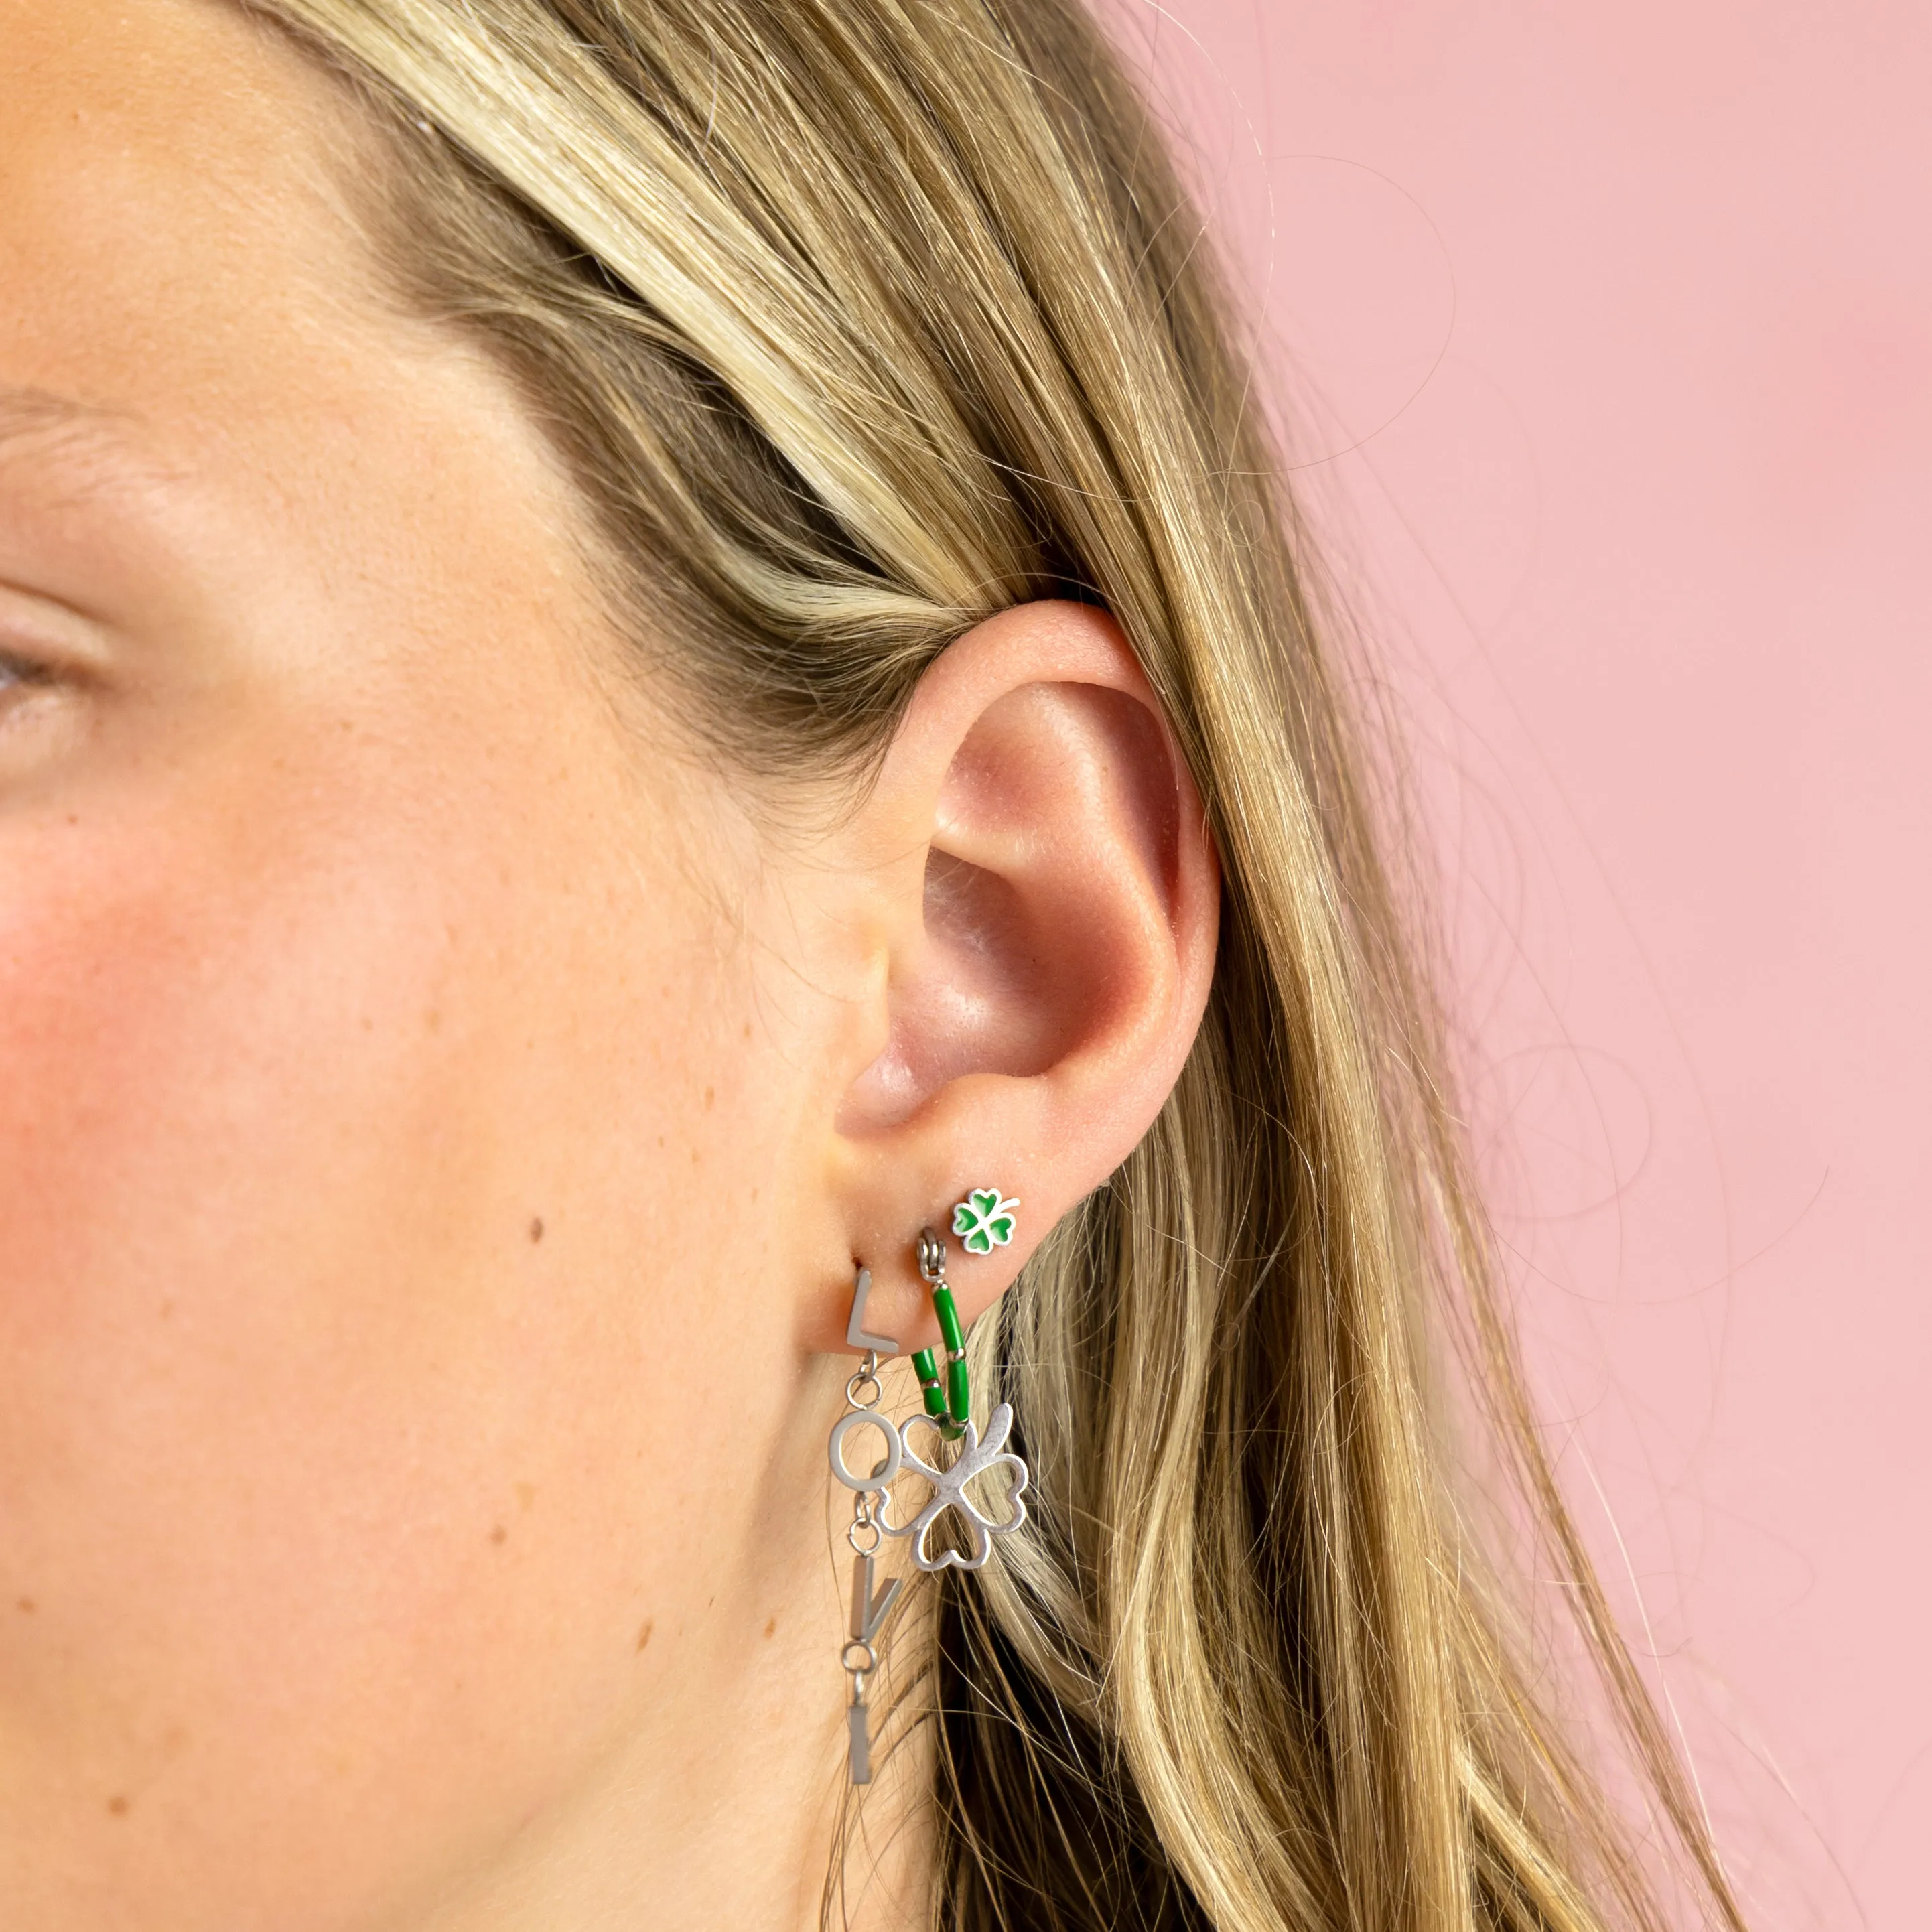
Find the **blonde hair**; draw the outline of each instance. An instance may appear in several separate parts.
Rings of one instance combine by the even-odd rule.
[[[704,730],[752,773],[865,770],[926,665],[967,626],[1023,598],[1074,595],[1114,614],[1167,710],[1207,802],[1226,886],[1212,1004],[1180,1084],[1136,1153],[1052,1237],[972,1344],[976,1384],[1012,1402],[1036,1480],[1028,1530],[978,1578],[944,1578],[928,1666],[940,1862],[934,1922],[949,1928],[1586,1932],[1664,1916],[1607,1803],[1532,1689],[1537,1670],[1469,1524],[1437,1384],[1460,1363],[1467,1412],[1526,1506],[1651,1798],[1710,1915],[1742,1924],[1693,1800],[1568,1520],[1521,1387],[1460,1150],[1439,1034],[1377,840],[1366,760],[1318,632],[1295,523],[1199,226],[1142,99],[1075,0],[257,0],[357,86],[398,152],[380,183],[394,268],[416,304],[473,333],[511,370],[580,478],[638,638]]]

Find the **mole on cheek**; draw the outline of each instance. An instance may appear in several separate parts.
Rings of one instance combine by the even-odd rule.
[[[533,1216],[529,1223],[528,1238],[532,1244],[540,1243],[544,1237],[545,1224],[541,1217]]]

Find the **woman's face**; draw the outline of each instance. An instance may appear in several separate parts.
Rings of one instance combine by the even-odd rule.
[[[729,807],[613,678],[558,469],[478,358],[386,310],[335,182],[352,140],[326,82],[238,14],[181,0],[103,8],[0,0],[0,1917],[14,1925],[116,1924],[355,1926],[408,1905],[413,1875],[486,1864],[596,1777],[643,1700],[673,1700],[704,1643],[781,1614],[702,1520],[766,1453],[746,1361],[790,1340],[755,1328],[791,1154],[784,1112],[798,1081],[773,1073],[788,981],[758,972],[760,878]],[[719,1294],[742,1297],[724,1329],[747,1352],[721,1357]]]
[[[935,1337],[910,1262],[913,1236],[970,1184],[1024,1195],[1019,1238],[955,1279],[964,1319],[986,1309],[1042,1234],[1140,1140],[1190,1052],[1212,976],[1217,888],[1198,802],[1126,640],[1094,610],[1025,604],[975,626],[924,673],[864,798],[776,840],[628,668],[592,587],[578,502],[499,371],[455,334],[408,318],[385,293],[352,179],[380,164],[345,93],[276,32],[219,0],[0,1],[0,1921],[43,1932],[457,1932],[815,1923],[843,1724],[836,1658],[849,1586],[832,1564],[826,1454],[854,1255],[874,1268],[871,1325],[915,1348]],[[918,1916],[917,1832],[892,1831],[910,1888],[899,1917]]]

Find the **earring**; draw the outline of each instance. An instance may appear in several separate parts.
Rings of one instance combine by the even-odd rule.
[[[855,1492],[854,1520],[845,1534],[854,1557],[850,1636],[841,1651],[841,1666],[851,1678],[848,1710],[849,1777],[854,1786],[868,1784],[871,1780],[867,1683],[878,1664],[875,1640],[898,1602],[904,1579],[893,1577],[874,1594],[875,1555],[880,1546],[888,1487],[898,1472],[903,1454],[902,1439],[893,1423],[877,1412],[883,1390],[878,1373],[880,1356],[898,1354],[897,1340],[867,1331],[863,1322],[871,1283],[870,1270],[861,1267],[857,1272],[847,1334],[848,1346],[862,1352],[860,1367],[846,1384],[847,1412],[834,1426],[828,1444],[828,1456],[833,1476]],[[884,1440],[885,1454],[863,1478],[855,1475],[844,1460],[844,1444],[854,1430],[875,1429]]]
[[[970,1253],[982,1256],[1010,1243],[1016,1229],[1015,1212],[1021,1204],[1017,1198],[1003,1198],[998,1188],[970,1190],[966,1200],[956,1205],[952,1211],[952,1233],[962,1238],[962,1245]]]
[[[1010,1406],[1003,1402],[994,1408],[983,1442],[970,1415],[970,1385],[962,1328],[946,1280],[944,1242],[928,1227],[919,1237],[916,1253],[920,1274],[928,1286],[948,1358],[943,1385],[932,1349],[919,1351],[912,1358],[922,1390],[924,1411],[898,1426],[878,1411],[883,1390],[878,1374],[880,1357],[898,1353],[898,1342],[866,1330],[864,1312],[872,1282],[868,1269],[858,1269],[847,1334],[848,1346],[862,1352],[860,1366],[846,1384],[847,1412],[833,1426],[827,1445],[832,1476],[854,1492],[854,1516],[846,1535],[854,1557],[849,1637],[841,1651],[841,1666],[852,1679],[848,1708],[849,1775],[856,1786],[871,1779],[867,1684],[878,1666],[877,1638],[899,1600],[904,1579],[895,1577],[874,1589],[875,1558],[884,1536],[913,1538],[911,1555],[916,1567],[930,1574],[951,1566],[976,1570],[989,1558],[994,1537],[1010,1534],[1024,1522],[1028,1470],[1022,1457],[1004,1448],[1013,1423]],[[890,1522],[892,1484],[908,1467],[931,1485],[932,1496],[910,1522],[901,1527]],[[1006,1477],[1008,1513],[1004,1521],[987,1516],[965,1490],[968,1483],[998,1470]],[[878,1431],[885,1451],[866,1474],[856,1473],[844,1454],[849,1438],[868,1428]],[[1011,1240],[1015,1201],[1003,1201],[996,1190],[981,1190],[955,1210],[955,1221],[988,1193],[991,1214],[1006,1224],[979,1252]],[[930,1547],[930,1532],[949,1509],[958,1509],[968,1527],[968,1549]],[[909,1431],[922,1423],[958,1448],[950,1457],[938,1449],[928,1462],[910,1446]]]

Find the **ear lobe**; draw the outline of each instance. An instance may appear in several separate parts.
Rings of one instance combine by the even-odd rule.
[[[1036,603],[1004,613],[958,640],[922,681],[864,814],[876,820],[881,878],[901,902],[880,928],[893,934],[883,974],[884,1051],[855,1073],[837,1111],[834,1167],[852,1240],[896,1307],[919,1308],[911,1245],[922,1225],[948,1238],[955,1300],[969,1322],[1004,1287],[1049,1227],[1117,1167],[1155,1118],[1190,1052],[1211,982],[1218,904],[1217,875],[1197,793],[1135,658],[1110,617],[1084,606]],[[952,1229],[953,1208],[976,1188],[994,1190],[979,1246]],[[932,1340],[932,1317],[922,1312],[905,1347]],[[908,833],[919,839],[923,864],[908,863]]]

